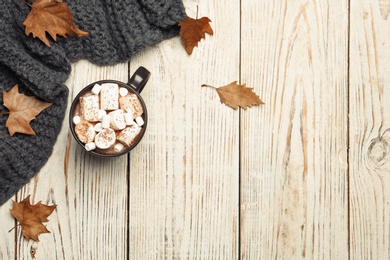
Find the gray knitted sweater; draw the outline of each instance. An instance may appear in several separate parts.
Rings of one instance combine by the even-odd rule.
[[[47,161],[61,128],[68,100],[68,89],[64,84],[71,71],[71,62],[81,59],[86,59],[99,65],[107,65],[114,64],[128,60],[131,56],[142,49],[177,35],[179,30],[177,25],[186,15],[181,0],[81,0],[68,0],[68,8],[72,11],[76,26],[82,30],[88,32],[89,36],[81,37],[57,38],[57,42],[51,41],[51,48],[47,46],[39,40],[25,35],[23,23],[31,8],[20,0],[2,0],[0,4],[0,112],[9,111],[3,105],[2,91],[9,91],[15,84],[19,84],[19,91],[27,95],[33,95],[48,102],[53,102],[52,106],[46,109],[30,124],[36,134],[35,136],[16,134],[11,138],[5,125],[8,115],[0,113],[0,206],[4,203],[35,175]]]

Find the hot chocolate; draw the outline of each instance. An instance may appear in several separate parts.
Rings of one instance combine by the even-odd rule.
[[[79,96],[77,103],[74,107],[72,125],[75,135],[84,146],[86,150],[103,155],[111,155],[122,154],[128,151],[138,140],[143,129],[145,120],[144,106],[134,91],[125,85],[118,84],[117,82],[105,82],[104,83],[96,84]]]

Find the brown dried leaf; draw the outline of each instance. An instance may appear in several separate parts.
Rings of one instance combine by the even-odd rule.
[[[67,8],[67,3],[63,3],[62,0],[34,0],[31,6],[31,10],[23,24],[27,27],[25,29],[25,33],[28,37],[32,32],[33,38],[37,37],[48,46],[50,46],[49,41],[46,36],[46,31],[56,42],[56,36],[57,34],[66,38],[68,36],[79,36],[79,37],[88,35],[88,33],[77,28],[75,24],[72,16],[72,12]]]
[[[18,89],[18,85],[16,85],[8,92],[3,91],[3,98],[4,106],[9,109],[9,117],[6,122],[6,126],[11,136],[13,136],[16,132],[31,135],[35,135],[34,130],[30,127],[30,122],[35,119],[38,114],[43,110],[52,105],[52,103],[48,103],[37,99],[33,96],[28,96],[19,93]]]
[[[10,211],[13,217],[21,224],[22,230],[23,235],[27,240],[32,239],[39,242],[38,235],[42,233],[51,233],[47,229],[42,223],[49,221],[47,217],[53,212],[57,205],[48,206],[41,204],[40,200],[36,205],[31,205],[29,201],[30,195],[22,201],[18,203],[13,200],[13,207]]]
[[[217,88],[207,85],[203,84],[202,87],[206,87],[204,86],[215,88],[220,98],[221,103],[223,103],[235,109],[237,109],[239,106],[245,109],[254,105],[264,104],[257,94],[253,92],[253,88],[245,88],[245,84],[241,85],[237,84],[237,80],[227,85]]]
[[[209,23],[211,20],[207,17],[203,17],[199,19],[195,19],[188,17],[182,20],[179,24],[180,28],[180,32],[179,33],[183,41],[186,50],[188,54],[192,54],[192,52],[195,46],[198,46],[198,42],[203,38],[204,40],[205,36],[205,32],[211,35],[213,35],[213,31]]]

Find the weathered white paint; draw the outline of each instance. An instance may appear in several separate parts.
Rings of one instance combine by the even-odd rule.
[[[141,94],[147,104],[149,115],[148,128],[143,140],[129,155],[114,159],[103,160],[88,156],[70,135],[66,119],[51,157],[39,174],[13,198],[19,200],[31,194],[31,201],[58,205],[46,224],[51,233],[39,235],[41,242],[25,241],[19,226],[9,232],[16,224],[8,211],[12,206],[11,199],[0,208],[0,259],[31,259],[34,252],[36,259],[334,259],[388,259],[390,247],[390,197],[389,188],[390,94],[386,87],[390,80],[386,65],[390,59],[389,0],[369,2],[360,0],[342,1],[286,1],[249,0],[237,1],[215,1],[184,0],[188,16],[210,16],[215,34],[201,41],[191,56],[187,55],[178,36],[139,53],[129,62],[110,67],[99,67],[86,61],[76,62],[67,84],[70,89],[69,103],[81,88],[94,81],[107,78],[126,81],[138,66],[144,66],[152,72],[152,77]],[[216,90],[200,87],[204,83],[219,87],[236,80],[253,88],[267,104],[243,110],[234,110],[220,103]]]

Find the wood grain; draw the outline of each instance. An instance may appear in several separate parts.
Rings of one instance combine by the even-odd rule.
[[[387,15],[390,7],[386,1],[370,2],[354,0],[351,4],[350,77],[350,175],[350,214],[351,232],[350,236],[351,254],[352,259],[390,259],[390,253],[390,158],[389,153],[390,129],[390,92],[387,86],[390,84],[390,75],[388,65],[390,57],[390,29]]]
[[[347,113],[348,83],[347,79],[348,27],[348,6],[346,1],[242,1],[242,53],[241,82],[254,87],[266,104],[256,108],[241,112],[241,199],[240,203],[241,215],[240,229],[241,235],[241,259],[348,259],[348,225],[347,138],[348,122]]]
[[[238,179],[239,129],[238,112],[221,104],[217,93],[212,89],[200,88],[203,83],[219,86],[225,85],[239,78],[239,1],[231,1],[227,6],[225,0],[216,1],[184,1],[188,16],[196,17],[196,9],[199,5],[198,17],[207,16],[212,20],[211,25],[216,33],[201,41],[190,57],[185,51],[179,38],[175,38],[159,45],[152,51],[146,51],[131,62],[131,70],[135,70],[140,64],[151,69],[152,78],[142,94],[148,106],[149,116],[148,130],[141,144],[131,153],[130,168],[130,259],[208,259],[212,258],[229,259],[238,259]]]
[[[15,254],[16,240],[15,238],[16,234],[16,230],[8,231],[15,227],[15,223],[14,219],[10,213],[10,209],[12,208],[12,200],[16,200],[14,195],[13,198],[8,201],[0,207],[0,218],[1,222],[0,227],[0,259],[13,259]]]
[[[390,83],[390,74],[386,66],[390,58],[390,0],[269,1],[265,0],[215,1],[183,0],[187,14],[192,17],[210,17],[215,34],[201,41],[190,56],[186,53],[179,36],[136,54],[130,62],[115,66],[99,67],[85,61],[76,62],[67,83],[70,90],[69,103],[84,86],[94,81],[108,78],[126,82],[129,76],[141,65],[151,70],[152,77],[141,94],[147,104],[149,117],[148,128],[142,141],[129,155],[114,159],[103,160],[90,156],[72,139],[66,119],[48,163],[13,199],[20,200],[31,194],[32,203],[58,204],[57,208],[49,218],[47,226],[51,233],[40,235],[40,242],[27,241],[22,237],[21,230],[9,213],[12,203],[11,199],[0,207],[0,259],[71,259],[390,259],[390,92],[386,86]],[[220,103],[217,91],[200,85],[222,86],[236,80],[253,88],[266,104],[236,111]]]

